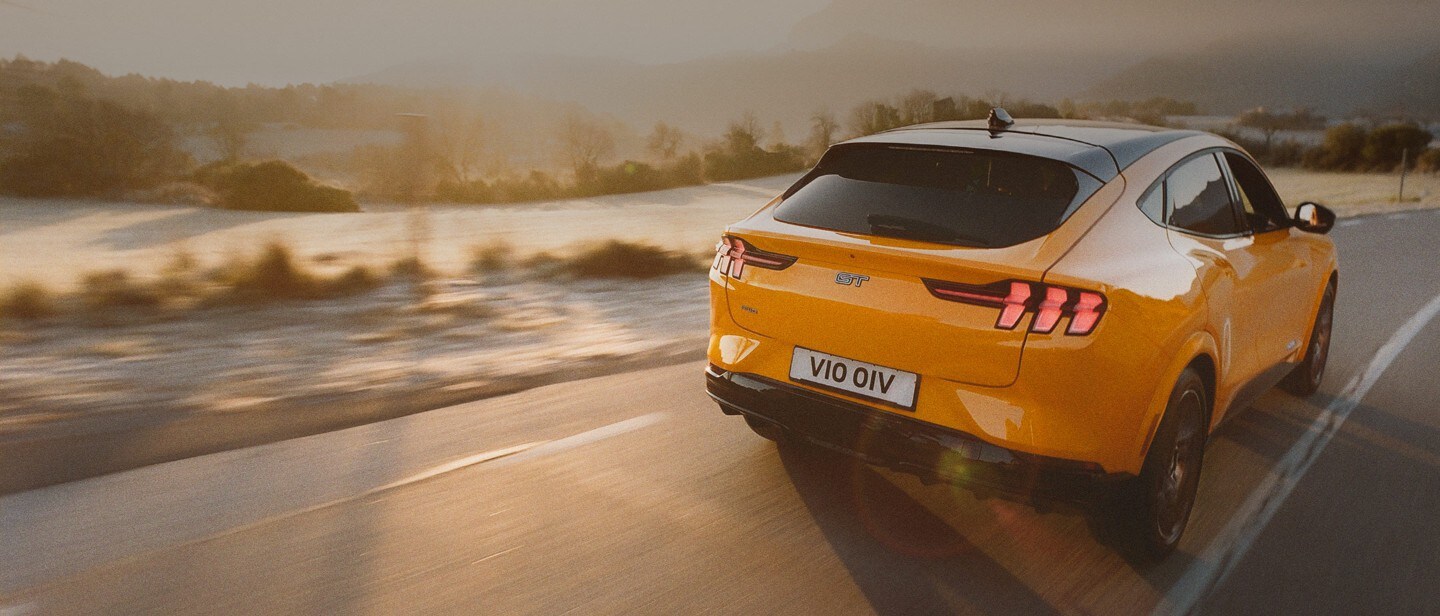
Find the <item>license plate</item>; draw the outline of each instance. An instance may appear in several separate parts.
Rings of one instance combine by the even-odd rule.
[[[888,403],[909,410],[914,409],[918,379],[918,375],[908,372],[810,350],[800,347],[795,347],[789,374],[792,380],[841,391],[859,397]]]

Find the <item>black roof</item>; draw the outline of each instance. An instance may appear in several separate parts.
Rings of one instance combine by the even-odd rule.
[[[845,143],[892,143],[1000,150],[1045,157],[1063,161],[1080,168],[1104,181],[1112,179],[1123,169],[1145,155],[1166,144],[1188,137],[1207,134],[1199,131],[1174,129],[1132,124],[1075,120],[1039,120],[1017,119],[1015,125],[1000,131],[991,131],[985,120],[941,122],[908,126],[852,140]]]

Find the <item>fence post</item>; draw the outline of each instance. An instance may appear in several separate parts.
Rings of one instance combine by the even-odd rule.
[[[1404,199],[1403,197],[1406,174],[1408,166],[1408,148],[1404,148],[1402,151],[1402,157],[1400,177],[1399,190],[1397,197],[1397,203],[1403,203]]]

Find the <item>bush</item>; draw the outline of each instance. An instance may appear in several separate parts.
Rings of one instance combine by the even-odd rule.
[[[704,271],[703,264],[692,257],[650,245],[612,240],[603,244],[586,249],[564,261],[561,268],[563,272],[579,278],[625,278],[646,279],[674,274]]]
[[[195,172],[196,181],[216,192],[222,207],[238,210],[297,212],[359,212],[359,207],[350,192],[344,190],[317,184],[303,172],[282,161],[268,161],[257,163],[212,163]]]
[[[54,315],[57,311],[53,297],[47,289],[37,283],[31,282],[24,282],[7,289],[0,297],[0,318],[9,318],[31,320],[39,319]]]
[[[1429,132],[1414,124],[1399,123],[1380,126],[1370,131],[1356,124],[1344,124],[1328,129],[1323,144],[1305,153],[1304,164],[1307,168],[1323,170],[1350,171],[1393,171],[1400,165],[1403,151],[1408,150],[1412,164],[1417,164],[1432,137]]]
[[[151,308],[159,306],[164,299],[159,291],[152,286],[136,282],[123,270],[111,270],[86,274],[82,280],[81,297],[84,306],[90,311],[99,313],[118,309]]]
[[[311,299],[325,299],[355,294],[375,288],[381,281],[368,270],[358,266],[335,278],[327,279],[307,271],[297,264],[289,249],[282,244],[272,243],[253,261],[236,261],[212,274],[213,281],[227,288],[226,296],[230,299],[253,303],[276,300]]]
[[[497,243],[475,248],[472,251],[472,257],[471,266],[472,270],[478,273],[494,273],[507,269],[513,264],[514,256],[514,250],[510,245],[503,243]]]

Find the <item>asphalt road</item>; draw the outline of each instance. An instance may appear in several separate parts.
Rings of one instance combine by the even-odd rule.
[[[1440,420],[1435,412],[1440,395],[1440,256],[1440,211],[1347,220],[1333,233],[1341,249],[1342,270],[1331,368],[1321,392],[1307,400],[1272,391],[1221,430],[1209,448],[1197,506],[1180,551],[1159,565],[1130,559],[1101,515],[1081,509],[1044,511],[917,481],[805,448],[778,449],[714,407],[704,394],[699,362],[580,381],[325,434],[195,458],[0,497],[0,615],[88,613],[694,613],[1040,613],[1440,613]]]

